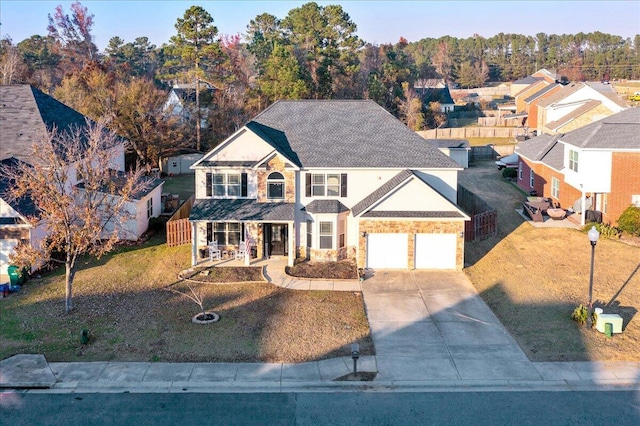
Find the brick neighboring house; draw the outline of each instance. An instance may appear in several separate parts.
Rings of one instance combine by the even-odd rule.
[[[549,197],[558,202],[566,209],[576,206],[578,211],[594,210],[591,218],[615,225],[621,213],[632,204],[640,206],[640,108],[631,108],[567,133],[553,135],[545,134],[522,142],[516,149],[520,159],[518,171],[518,186],[527,192],[534,190],[541,196]],[[580,222],[583,226],[587,220],[585,214],[579,214]],[[593,207],[588,208],[590,202]]]
[[[304,100],[300,101],[278,101],[262,112],[195,164],[196,199],[189,219],[192,225],[192,265],[206,258],[206,246],[214,240],[222,250],[234,250],[246,239],[253,241],[253,258],[285,257],[291,266],[297,257],[321,261],[355,258],[361,267],[376,268],[462,269],[464,252],[464,223],[470,218],[456,205],[458,171],[463,168],[372,101],[346,100]]]

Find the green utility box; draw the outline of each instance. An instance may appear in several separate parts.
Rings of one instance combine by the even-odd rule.
[[[613,324],[611,323],[605,323],[605,335],[608,337],[612,337],[613,331]]]

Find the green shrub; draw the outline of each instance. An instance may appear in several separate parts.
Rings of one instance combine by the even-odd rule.
[[[571,319],[577,322],[582,325],[586,324],[586,320],[588,315],[588,308],[581,304],[572,312]],[[597,320],[597,315],[594,310],[592,313],[592,324],[595,324]]]
[[[632,205],[623,211],[623,212],[618,220],[618,228],[622,231],[635,236],[640,236],[640,208]]]
[[[517,170],[514,168],[504,168],[502,172],[502,176],[506,179],[510,179],[518,177],[517,176]]]
[[[584,232],[588,232],[594,225],[599,232],[601,237],[604,237],[612,239],[619,239],[621,231],[617,228],[605,223],[587,223],[583,229]]]

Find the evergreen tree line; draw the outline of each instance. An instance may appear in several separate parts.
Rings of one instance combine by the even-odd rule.
[[[92,118],[110,120],[110,126],[130,140],[137,154],[146,163],[155,165],[160,152],[170,147],[189,146],[205,149],[216,145],[258,112],[279,99],[372,99],[416,130],[435,124],[428,105],[423,105],[413,90],[414,82],[427,79],[442,79],[451,85],[464,88],[479,87],[488,82],[511,81],[527,76],[541,68],[553,69],[568,80],[640,79],[640,34],[632,39],[598,32],[560,35],[539,33],[534,36],[501,33],[488,38],[477,35],[467,38],[450,37],[428,38],[410,43],[403,39],[394,44],[371,44],[357,37],[357,25],[340,5],[323,6],[310,2],[292,10],[282,19],[265,12],[251,20],[244,35],[220,35],[211,15],[202,7],[192,6],[175,22],[176,33],[168,43],[158,47],[142,36],[128,42],[117,36],[111,38],[104,52],[99,52],[92,39],[93,15],[77,1],[68,15],[59,5],[50,16],[46,36],[35,35],[16,44],[7,36],[0,41],[0,73],[3,84],[30,83]],[[176,83],[196,84],[198,97],[189,123],[167,116],[163,109],[168,91]],[[205,129],[194,124],[206,119]]]

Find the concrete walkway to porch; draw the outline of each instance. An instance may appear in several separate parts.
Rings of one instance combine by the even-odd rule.
[[[285,269],[287,265],[287,261],[286,257],[273,257],[269,259],[252,260],[249,265],[263,267],[263,273],[266,280],[273,284],[284,288],[296,290],[318,290],[341,291],[362,291],[362,284],[358,279],[348,280],[342,280],[338,279],[334,280],[301,278],[291,276],[286,274]],[[214,261],[206,261],[198,264],[198,266],[212,266],[221,267],[244,266],[245,262],[241,259],[228,258]]]

